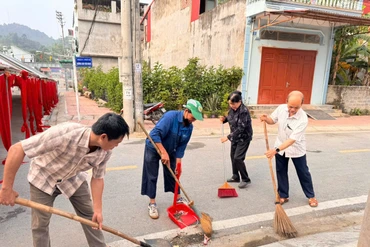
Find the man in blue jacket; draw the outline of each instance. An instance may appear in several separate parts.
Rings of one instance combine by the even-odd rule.
[[[168,111],[159,121],[150,133],[151,137],[161,153],[161,157],[157,152],[155,148],[147,138],[146,142],[144,156],[141,194],[146,195],[150,198],[149,207],[148,205],[149,216],[153,219],[157,219],[159,216],[156,201],[156,191],[159,169],[159,161],[160,159],[163,165],[165,192],[174,192],[175,185],[175,181],[168,169],[169,168],[179,175],[181,174],[181,165],[177,167],[184,155],[185,150],[191,136],[193,128],[192,123],[197,120],[203,121],[201,104],[197,100],[189,99],[184,107],[185,109],[181,111]],[[183,202],[183,198],[178,194],[178,202]]]

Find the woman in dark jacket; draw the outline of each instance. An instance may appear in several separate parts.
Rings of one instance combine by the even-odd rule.
[[[251,181],[248,175],[244,161],[250,142],[252,139],[253,133],[250,114],[246,106],[242,102],[242,95],[240,91],[235,91],[228,96],[228,101],[230,108],[227,118],[226,116],[220,117],[220,121],[224,123],[228,122],[230,127],[230,135],[221,138],[221,142],[223,143],[229,140],[231,143],[231,150],[230,155],[232,164],[232,168],[233,174],[231,178],[226,181],[229,182],[241,182],[238,186],[240,188],[245,188]]]

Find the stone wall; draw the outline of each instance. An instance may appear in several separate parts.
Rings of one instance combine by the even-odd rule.
[[[200,15],[198,20],[190,23],[191,9],[191,1],[156,0],[151,7],[151,30],[152,34],[150,43],[144,43],[143,60],[149,61],[151,65],[157,62],[161,63],[166,67],[175,66],[182,68],[186,66],[189,58],[198,57],[202,65],[211,66],[215,66],[222,65],[227,68],[234,66],[243,67],[244,45],[244,41],[246,22],[245,12],[246,10],[246,0],[231,0],[224,4],[220,4],[215,8]]]
[[[347,86],[329,85],[327,95],[327,104],[331,104],[336,106],[343,110],[343,112],[348,113],[356,109],[363,111],[365,110],[370,111],[370,87],[364,86]]]

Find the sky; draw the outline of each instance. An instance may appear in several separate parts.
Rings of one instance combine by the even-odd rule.
[[[62,36],[61,26],[57,20],[55,10],[62,12],[65,22],[64,33],[65,37],[68,33],[68,29],[72,28],[74,4],[74,0],[0,0],[0,24],[6,24],[15,23],[22,24],[45,33],[46,35],[56,39]]]

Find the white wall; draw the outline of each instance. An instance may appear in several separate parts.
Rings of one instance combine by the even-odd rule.
[[[92,57],[93,63],[93,67],[96,67],[101,66],[103,71],[106,72],[107,72],[113,68],[118,68],[118,58],[104,57]]]
[[[313,84],[312,87],[311,102],[306,102],[310,104],[317,105],[326,104],[323,102],[323,86],[325,82],[325,72],[326,68],[328,51],[329,47],[329,41],[331,32],[331,28],[323,26],[322,27],[314,26],[307,26],[304,28],[311,29],[321,30],[324,34],[324,45],[295,42],[291,42],[268,40],[256,40],[254,35],[253,41],[251,58],[251,62],[249,78],[247,78],[247,85],[246,100],[248,104],[257,104],[259,85],[261,63],[262,47],[269,47],[289,49],[310,50],[317,51],[316,64],[314,72]]]

